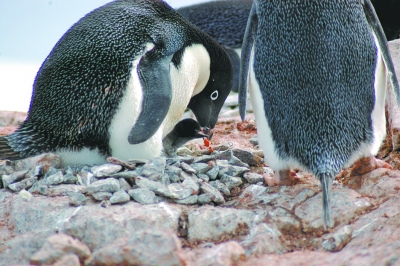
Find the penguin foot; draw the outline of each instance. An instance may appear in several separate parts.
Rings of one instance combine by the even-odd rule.
[[[273,177],[269,176],[264,176],[265,182],[268,186],[290,186],[294,185],[298,182],[299,178],[297,176],[296,172],[289,170],[282,170],[280,171],[274,171],[274,175]]]
[[[389,164],[381,160],[377,159],[373,156],[368,157],[362,158],[355,163],[351,170],[350,175],[351,176],[360,176],[373,171],[374,170],[380,168],[386,168],[392,170],[393,170],[393,167]]]

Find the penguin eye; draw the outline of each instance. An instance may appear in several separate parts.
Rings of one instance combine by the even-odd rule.
[[[210,98],[213,100],[216,100],[218,97],[218,90],[216,90],[211,94]]]

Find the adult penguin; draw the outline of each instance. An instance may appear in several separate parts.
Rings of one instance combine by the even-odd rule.
[[[152,158],[160,155],[162,151],[162,140],[173,128],[187,107],[193,111],[200,125],[211,129],[215,126],[219,112],[230,90],[233,76],[231,63],[225,51],[210,37],[196,28],[164,2],[155,0],[117,0],[92,11],[71,27],[60,39],[42,65],[34,81],[32,97],[27,118],[16,132],[0,140],[0,158],[17,159],[45,152],[53,152],[61,156],[64,164],[91,164],[104,162],[109,155],[123,159],[136,158]]]
[[[386,134],[385,106],[386,78],[388,73],[399,102],[399,87],[383,32],[370,1],[347,0],[339,1],[324,0],[314,1],[294,0],[290,1],[270,0],[255,0],[249,18],[242,50],[242,60],[239,93],[240,112],[243,120],[245,114],[246,94],[248,85],[258,128],[259,142],[266,160],[274,170],[278,183],[285,183],[290,177],[289,170],[294,167],[303,169],[314,174],[321,181],[323,196],[323,220],[324,228],[334,226],[330,212],[330,190],[333,179],[345,166],[349,166],[360,158],[366,157],[369,164],[376,159],[372,155],[376,154]]]
[[[231,59],[234,70],[234,77],[232,90],[236,92],[238,91],[238,87],[240,67],[240,57],[242,42],[253,0],[222,0],[220,1],[212,1],[180,8],[176,11],[186,18],[194,25],[209,35],[222,46],[223,46]]]

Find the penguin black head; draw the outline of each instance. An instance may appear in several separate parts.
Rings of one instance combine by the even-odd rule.
[[[194,119],[189,118],[183,120],[176,124],[173,130],[163,139],[163,144],[165,156],[172,157],[176,156],[177,149],[189,141],[198,138],[207,138],[209,134],[209,128],[206,127],[202,128]]]

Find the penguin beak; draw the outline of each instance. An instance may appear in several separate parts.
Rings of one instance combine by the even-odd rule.
[[[210,139],[209,134],[210,136],[210,129],[207,127],[201,127],[199,131],[197,132],[196,137],[201,138],[206,138]]]

